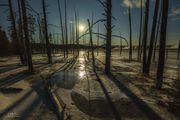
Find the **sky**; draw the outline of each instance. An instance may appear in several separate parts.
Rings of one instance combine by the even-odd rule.
[[[133,44],[137,44],[138,42],[139,34],[140,12],[140,0],[112,0],[113,2],[113,11],[112,9],[113,16],[117,19],[112,21],[114,26],[113,30],[113,34],[118,35],[121,33],[122,36],[128,39],[129,39],[129,26],[127,10],[127,6],[130,5],[132,9],[132,26],[133,40]],[[67,0],[67,5],[68,21],[69,25],[72,18],[73,16],[74,18],[74,11],[77,10],[79,11],[80,23],[80,25],[86,26],[84,27],[87,28],[87,18],[91,19],[92,13],[94,16],[94,21],[104,18],[102,14],[104,9],[103,8],[101,4],[96,0]],[[177,45],[178,42],[180,38],[180,0],[169,0],[170,2],[169,13],[168,24],[167,39],[167,43],[173,45]],[[46,0],[48,17],[48,24],[54,24],[60,26],[58,9],[57,0]],[[0,6],[0,25],[3,29],[7,31],[7,29],[10,25],[9,21],[7,21],[7,16],[8,14],[7,7],[4,7]],[[30,5],[34,8],[33,9],[40,13],[42,13],[42,11],[41,0],[28,0]],[[155,0],[150,0],[150,7],[149,28],[149,35],[150,37],[151,28],[151,24],[153,19],[153,15]],[[50,26],[48,28],[50,32],[55,33],[60,32],[60,29]],[[104,23],[100,23],[100,33],[106,33],[104,25]],[[13,2],[13,7],[16,12],[17,10],[17,0],[12,0]],[[64,13],[64,0],[60,0],[62,12]],[[113,44],[118,44],[119,42],[119,38],[113,38]],[[7,0],[0,0],[0,4],[7,4]],[[94,26],[93,31],[96,32],[97,30],[97,26]],[[96,37],[94,37],[94,42],[96,42]],[[33,14],[35,13],[30,12]]]

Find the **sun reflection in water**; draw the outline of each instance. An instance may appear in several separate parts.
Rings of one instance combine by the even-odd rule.
[[[85,74],[85,71],[79,71],[79,76],[80,78],[84,78]]]

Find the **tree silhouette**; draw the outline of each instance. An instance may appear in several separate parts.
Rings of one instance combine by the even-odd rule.
[[[14,53],[19,54],[20,58],[22,64],[24,64],[23,54],[22,51],[20,51],[19,47],[20,49],[20,42],[18,38],[16,25],[16,21],[14,15],[12,4],[12,1],[10,0],[8,0],[8,4],[10,13],[10,19],[12,27],[12,36],[13,42],[11,42],[15,44],[15,47],[14,45],[13,50],[17,51]]]
[[[142,4],[142,0],[141,0],[141,4],[140,17],[140,26],[139,37],[138,50],[138,54],[137,58],[140,62],[141,59],[141,55],[140,57],[141,52],[140,54],[141,50],[142,43],[141,45],[142,41],[142,23],[143,11]]]
[[[23,19],[23,25],[25,37],[25,41],[26,49],[27,60],[28,64],[29,72],[33,72],[32,56],[31,50],[29,37],[28,28],[27,16],[26,9],[26,5],[25,0],[21,0],[22,11]]]
[[[105,13],[103,14],[106,18],[106,26],[105,24],[106,32],[106,48],[105,63],[105,72],[108,76],[110,74],[111,70],[111,41],[112,37],[111,39],[112,35],[112,0],[107,0],[102,2],[101,0],[98,0],[104,8]]]
[[[6,32],[1,29],[1,25],[0,28],[0,55],[4,55],[8,53],[9,52],[9,48],[10,44],[7,37]]]
[[[146,3],[145,18],[144,22],[144,26],[143,41],[143,69],[142,70],[144,74],[146,70],[146,59],[147,45],[147,40],[148,26],[149,12],[149,0],[147,0]]]
[[[58,5],[59,15],[61,30],[61,36],[63,48],[64,59],[66,56],[66,54],[64,42],[64,30],[63,26],[62,15],[61,11],[60,2],[61,1],[57,0],[58,1]]]
[[[45,0],[42,0],[42,4],[43,12],[44,20],[45,34],[46,44],[46,48],[47,52],[46,50],[48,58],[48,63],[51,64],[52,62],[51,49],[51,48],[48,36],[48,31],[47,20],[46,11],[45,4]]]
[[[158,15],[159,7],[160,0],[156,0],[155,5],[154,15],[153,20],[152,28],[150,40],[149,50],[147,62],[146,66],[146,70],[144,71],[146,75],[148,75],[150,70],[151,63],[153,50],[154,44],[155,34],[156,30],[157,22]]]
[[[132,27],[131,23],[132,25],[131,20],[131,6],[129,4],[129,10],[128,8],[129,14],[129,25],[130,29],[128,30],[130,30],[129,35],[129,59],[131,62],[132,58]]]
[[[68,57],[68,34],[67,21],[67,5],[66,0],[64,0],[65,4],[65,35],[66,49],[66,57]]]
[[[177,55],[177,60],[179,60],[180,58],[180,40],[179,38],[179,42]]]
[[[23,36],[23,31],[22,18],[21,5],[20,0],[18,0],[18,5],[19,19],[19,32],[18,30],[19,34],[19,40],[21,44],[20,45],[21,50],[20,48],[20,50],[22,54],[22,59],[21,57],[23,64],[27,63],[26,53],[25,49],[26,50],[24,41]]]
[[[163,0],[162,4],[163,4],[162,16],[161,23],[161,27],[160,38],[160,42],[159,46],[160,44],[159,53],[158,67],[157,72],[157,81],[156,85],[157,89],[161,89],[162,88],[163,78],[164,68],[165,56],[166,40],[167,25],[168,15],[169,4],[169,0]]]

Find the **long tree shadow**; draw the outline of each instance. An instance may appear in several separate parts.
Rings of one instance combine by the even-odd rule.
[[[42,117],[43,119],[42,112],[43,114],[45,113],[41,111],[48,111],[46,110],[53,111],[56,115],[55,111],[55,108],[53,103],[51,102],[50,98],[46,92],[38,86],[34,86],[34,87],[18,100],[13,104],[4,110],[0,112],[0,119],[5,119],[11,113],[15,113],[18,115],[14,117],[16,118],[14,119],[19,120],[24,120],[30,117],[33,119],[40,117],[40,118]],[[42,108],[41,108],[43,104],[45,108]],[[46,107],[47,108],[48,109],[45,110]]]
[[[111,74],[109,77],[117,86],[120,90],[126,94],[138,107],[150,120],[163,120],[152,108],[147,105],[147,103],[146,103],[137,96],[132,92],[125,86],[124,85],[124,84],[119,81],[121,80],[118,80],[115,76]]]
[[[26,72],[25,70],[13,76],[10,76],[0,79],[0,87],[6,87],[11,85],[15,83],[24,79],[25,79],[31,75],[32,74],[28,74],[27,71]],[[35,67],[36,70],[40,69],[44,69],[50,65],[48,64],[44,65],[43,63],[42,65],[38,66]]]
[[[22,103],[20,102],[23,102],[26,98],[27,100],[27,97],[31,95],[33,91],[34,90],[31,90],[29,91],[17,101],[13,104],[1,112],[0,113],[0,118],[2,118],[9,113],[10,113],[11,110],[15,108],[19,105]]]
[[[14,76],[9,78],[9,77],[1,79],[0,82],[0,87],[6,87],[11,85],[15,83],[28,77],[29,75],[30,77],[30,74],[20,73]]]
[[[0,69],[0,74],[5,72],[10,71],[15,69],[20,68],[26,65],[13,64],[15,65],[12,65],[1,68]]]
[[[32,113],[34,114],[35,111],[33,110],[39,106],[40,108],[43,103],[45,105],[45,109],[46,108],[56,114],[55,108],[53,103],[52,103],[48,94],[42,89],[38,86],[35,86],[33,87],[35,91],[38,95],[38,96],[32,103],[28,105],[27,109],[26,109],[22,112],[20,114],[20,118],[19,116],[18,120],[24,120]],[[40,117],[44,117],[42,116],[41,115],[41,111],[38,111],[38,113],[35,113]],[[36,117],[38,116],[33,116]],[[42,109],[41,107],[40,109]],[[44,111],[44,108],[43,109]]]

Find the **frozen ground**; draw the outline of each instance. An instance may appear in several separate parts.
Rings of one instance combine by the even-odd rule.
[[[43,79],[54,73],[50,78],[53,92],[57,95],[59,100],[66,105],[65,112],[65,117],[69,120],[113,120],[117,119],[128,120],[139,120],[154,119],[177,120],[180,119],[167,110],[169,102],[173,100],[172,92],[174,91],[173,83],[177,78],[177,65],[178,61],[174,60],[175,54],[173,56],[169,55],[170,60],[167,61],[165,75],[165,83],[162,90],[158,91],[154,88],[155,82],[155,77],[156,63],[153,64],[150,78],[141,75],[141,63],[136,61],[130,62],[127,61],[127,53],[122,57],[119,56],[118,52],[113,52],[112,57],[112,69],[113,77],[107,77],[104,73],[104,53],[101,51],[98,56],[96,56],[97,75],[93,72],[92,61],[87,59],[87,51],[81,51],[79,56],[74,63],[70,65],[65,69],[60,69],[72,59],[72,54],[67,59],[63,59],[63,56],[57,55],[53,57],[54,63],[51,65],[47,64],[46,56],[38,55],[33,55],[33,61],[35,69],[35,73],[32,75],[26,74],[27,67],[20,65],[19,61],[16,57],[2,58],[0,62],[0,119],[6,120],[14,120],[14,118],[26,120],[54,120],[58,119],[55,111],[56,111],[48,95],[45,91],[42,85]],[[133,53],[135,59],[135,52],[134,54]]]
[[[54,72],[58,70],[65,62],[67,61],[63,60],[62,56],[56,55],[59,57],[54,57],[54,62],[52,65],[48,65],[46,61],[47,61],[46,57],[45,57],[37,55],[33,56],[35,70],[34,74],[31,75],[26,73],[27,67],[20,65],[19,64],[18,60],[16,57],[8,58],[3,58],[4,60],[5,61],[1,62],[0,73],[0,119],[3,120],[35,120],[49,120],[53,119],[54,120],[58,119],[56,114],[55,111],[54,106],[51,101],[48,94],[45,92],[44,88],[41,83],[43,82],[42,80],[42,76],[45,77]],[[70,56],[67,60],[73,57]],[[9,60],[6,63],[5,60]],[[12,67],[15,66],[17,67]]]

